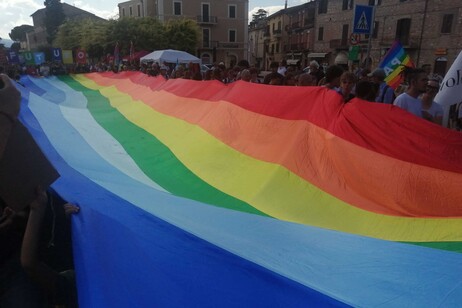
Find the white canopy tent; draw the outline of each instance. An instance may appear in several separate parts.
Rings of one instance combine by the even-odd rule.
[[[191,62],[194,63],[201,63],[200,59],[186,52],[177,50],[168,49],[166,50],[157,50],[147,55],[140,58],[140,63],[151,62],[157,62],[161,64],[165,62],[168,63],[180,63],[187,64]]]

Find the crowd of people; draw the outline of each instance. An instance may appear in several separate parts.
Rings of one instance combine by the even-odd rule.
[[[413,114],[437,124],[442,125],[443,117],[443,109],[434,100],[442,80],[440,76],[429,74],[428,69],[403,67],[404,82],[396,89],[391,88],[385,81],[386,75],[384,69],[378,68],[372,71],[365,69],[349,69],[345,66],[335,65],[324,67],[314,60],[310,62],[308,67],[303,69],[297,66],[287,64],[285,60],[271,63],[269,72],[262,72],[244,59],[228,68],[222,61],[206,66],[195,63],[183,64],[148,62],[141,63],[137,61],[128,62],[124,61],[117,65],[101,62],[94,64],[76,64],[72,66],[65,66],[59,63],[47,63],[37,66],[13,66],[9,68],[9,76],[19,81],[20,74],[28,74],[38,76],[43,76],[72,73],[104,72],[109,71],[117,72],[124,71],[139,71],[150,76],[160,76],[166,79],[189,79],[198,81],[207,80],[217,80],[226,84],[241,80],[246,82],[282,86],[320,86],[328,88],[337,92],[348,102],[355,97],[376,103],[393,104],[408,111]],[[458,124],[457,129],[462,128],[462,109],[457,105],[458,109],[452,112],[460,112],[459,116],[452,116]]]
[[[435,97],[440,89],[441,77],[429,75],[427,71],[421,68],[404,67],[402,73],[405,81],[396,91],[385,82],[386,75],[383,69],[377,68],[372,71],[365,69],[351,71],[339,65],[323,67],[316,61],[311,61],[306,69],[286,65],[285,61],[275,62],[270,65],[270,71],[263,76],[257,68],[250,66],[247,61],[240,61],[236,66],[228,67],[222,62],[206,67],[192,63],[184,65],[150,62],[139,64],[127,63],[117,66],[100,63],[93,65],[77,65],[70,68],[59,64],[46,63],[39,66],[26,66],[12,65],[5,69],[0,66],[0,147],[0,160],[7,144],[8,133],[17,118],[19,112],[20,96],[14,85],[14,80],[19,83],[21,74],[43,76],[62,74],[113,71],[139,71],[150,76],[156,76],[168,79],[214,80],[227,84],[239,81],[277,86],[300,87],[315,86],[324,87],[339,94],[347,104],[355,97],[373,103],[392,104],[435,124],[442,125],[443,115],[443,108],[435,102]],[[50,189],[46,192],[38,188],[36,199],[23,209],[19,210],[11,209],[0,197],[0,307],[43,307],[44,303],[55,305],[76,306],[75,279],[72,274],[73,264],[71,247],[69,222],[65,217],[67,213],[77,213],[80,208],[66,202]],[[462,121],[462,107],[457,118]]]
[[[65,202],[52,188],[44,189],[37,185],[34,198],[24,204],[12,204],[5,201],[3,194],[0,198],[0,308],[10,308],[77,307],[77,295],[75,281],[71,237],[70,221],[65,217],[79,212],[78,206]],[[0,160],[3,164],[14,163],[5,159],[9,143],[14,131],[20,124],[18,118],[20,107],[21,95],[14,83],[6,74],[2,74],[0,69]],[[2,169],[2,179],[12,179],[19,176]],[[19,186],[17,191],[9,192],[9,195],[13,194],[24,195],[24,191]]]
[[[216,63],[204,71],[200,68],[199,64],[179,65],[160,64],[155,62],[142,63],[140,67],[127,65],[121,66],[121,70],[137,70],[152,76],[161,76],[166,79],[216,80],[228,84],[239,80],[247,82],[281,86],[322,86],[337,92],[341,95],[346,103],[355,97],[371,102],[389,104],[393,104],[417,116],[442,126],[443,116],[443,108],[434,101],[442,80],[440,76],[429,74],[427,70],[420,68],[403,67],[402,73],[404,82],[398,89],[394,89],[385,82],[386,75],[384,70],[380,68],[373,70],[361,69],[354,71],[339,65],[332,65],[324,68],[315,60],[311,61],[308,67],[303,70],[295,66],[288,66],[285,61],[271,63],[269,72],[263,76],[257,68],[251,66],[244,60],[231,67],[226,67],[223,62]]]

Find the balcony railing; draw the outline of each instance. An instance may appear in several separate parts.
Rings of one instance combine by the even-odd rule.
[[[299,44],[291,44],[290,46],[290,50],[298,50],[299,48]]]
[[[198,15],[197,18],[197,22],[200,24],[217,24],[217,16],[208,16]]]
[[[276,29],[278,30],[273,30],[273,35],[277,37],[282,35],[282,30],[280,29]]]
[[[400,41],[403,47],[412,49],[419,48],[419,39],[414,37],[413,37],[408,38],[408,39]],[[396,39],[392,38],[388,37],[390,38],[382,38],[379,43],[382,46],[391,46],[395,40]]]
[[[297,29],[301,27],[299,22],[296,22],[291,24],[289,29],[292,30],[293,30]]]
[[[226,49],[236,49],[241,47],[241,44],[233,42],[220,42],[218,46],[219,48]]]
[[[219,42],[217,41],[212,41],[206,42],[208,41],[203,41],[203,45],[202,48],[207,49],[218,48],[219,44]]]

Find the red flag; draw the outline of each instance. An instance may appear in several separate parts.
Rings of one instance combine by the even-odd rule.
[[[135,51],[133,41],[131,41],[130,44],[130,61],[131,63],[134,59],[134,55]]]
[[[86,51],[83,49],[77,49],[76,54],[76,58],[75,62],[81,64],[86,64]]]
[[[119,64],[119,46],[118,41],[115,46],[114,53],[114,64],[117,65]]]

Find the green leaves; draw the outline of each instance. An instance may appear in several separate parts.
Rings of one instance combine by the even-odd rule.
[[[45,17],[44,21],[47,34],[47,40],[50,45],[55,38],[59,27],[64,21],[65,17],[61,2],[60,0],[47,0],[44,2],[45,8]]]
[[[26,33],[34,29],[34,27],[30,25],[20,25],[22,26],[17,26],[13,28],[9,34],[10,38],[15,41],[26,41]]]
[[[150,17],[140,18],[132,18],[128,17],[115,20],[104,21],[86,20],[82,20],[66,21],[60,26],[53,44],[56,47],[60,47],[64,49],[72,49],[78,47],[85,49],[91,58],[99,58],[108,53],[113,54],[115,43],[119,42],[120,53],[122,57],[129,54],[130,42],[133,42],[136,50],[145,50],[149,51],[169,48],[174,49],[183,50],[194,54],[198,42],[200,38],[200,31],[195,21],[187,19],[172,20],[163,25],[159,20]]]

